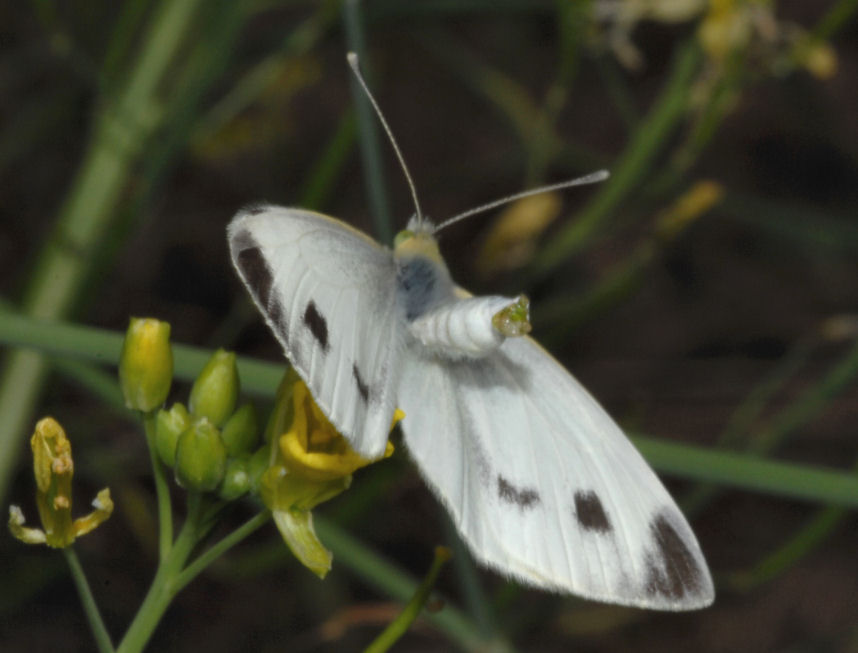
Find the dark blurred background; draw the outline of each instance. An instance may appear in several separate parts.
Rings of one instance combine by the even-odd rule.
[[[425,212],[438,220],[500,196],[608,167],[612,180],[472,219],[443,231],[442,248],[456,281],[476,292],[527,292],[532,300],[534,332],[631,433],[848,471],[857,461],[858,238],[858,38],[855,1],[630,0],[613,2],[442,1],[290,2],[34,2],[0,5],[0,283],[4,310],[123,331],[131,314],[169,320],[174,341],[278,361],[281,350],[255,313],[228,260],[224,227],[240,206],[263,200],[318,209],[387,240],[413,212],[407,187],[387,143],[379,138],[380,165],[366,164],[361,152],[379,126],[357,117],[345,52],[361,50],[362,65],[410,166]],[[733,487],[704,492],[690,471],[663,478],[687,511],[718,583],[719,597],[708,611],[678,615],[619,609],[520,588],[480,570],[481,602],[467,598],[467,566],[450,565],[438,589],[483,628],[525,651],[858,651],[858,526],[853,509]],[[3,497],[36,518],[27,437],[37,416],[52,414],[64,424],[75,446],[75,493],[80,511],[99,487],[110,485],[118,508],[110,521],[76,545],[110,629],[117,639],[144,596],[155,565],[157,534],[148,458],[138,424],[100,398],[66,366],[31,367],[32,376],[10,375],[11,349],[6,357],[0,406],[17,408],[0,415],[7,471]],[[268,651],[359,650],[393,617],[398,606],[338,563],[323,583],[297,565],[270,526],[254,535],[176,598],[149,650]],[[426,572],[434,545],[451,541],[444,516],[401,449],[395,459],[356,475],[353,490],[320,509],[347,531],[417,577]],[[5,651],[93,651],[91,636],[60,555],[0,537],[0,648]],[[427,622],[418,625],[396,651],[456,650],[459,645]],[[384,184],[374,196],[365,180]]]

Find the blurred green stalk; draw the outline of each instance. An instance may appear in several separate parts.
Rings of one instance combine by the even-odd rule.
[[[600,186],[594,199],[579,213],[574,221],[559,231],[544,247],[535,259],[532,272],[537,278],[543,278],[564,261],[581,252],[596,234],[624,198],[650,174],[652,162],[668,142],[670,134],[686,116],[692,83],[702,61],[702,54],[696,41],[692,40],[681,47],[675,56],[670,78],[656,103],[645,118],[640,121],[632,139],[615,165],[611,166],[611,178]]]
[[[643,454],[656,469],[685,478],[714,482],[721,485],[834,505],[858,507],[858,478],[852,472],[767,460],[755,454],[720,451],[652,438],[633,438]],[[87,359],[105,364],[114,364],[118,361],[122,338],[121,334],[94,328],[40,321],[0,312],[0,344],[36,347],[44,352]],[[852,351],[794,408],[778,422],[778,429],[794,427],[796,420],[806,420],[815,415],[823,400],[841,389],[858,365],[858,342]],[[239,357],[238,362],[243,388],[249,392],[269,397],[282,375],[282,366]],[[203,349],[173,344],[175,377],[189,380],[199,372],[210,354]]]
[[[108,99],[96,120],[91,139],[77,177],[60,211],[52,232],[44,246],[25,292],[22,307],[24,313],[33,317],[50,320],[60,319],[69,314],[90,268],[93,250],[99,245],[116,215],[121,195],[138,157],[162,121],[164,114],[159,98],[159,86],[166,75],[172,73],[184,39],[202,2],[198,0],[175,2],[164,0],[153,12],[148,30],[140,44],[140,55],[127,76],[128,82],[116,98]],[[0,500],[4,495],[17,461],[20,440],[25,434],[49,367],[42,354],[31,351],[17,351],[10,354],[0,377]]]

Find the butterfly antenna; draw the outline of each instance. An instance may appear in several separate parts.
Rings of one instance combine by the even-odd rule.
[[[373,107],[387,135],[400,164],[406,178],[411,193],[415,208],[418,224],[423,224],[423,216],[416,191],[416,188],[405,161],[391,130],[378,104],[361,74],[359,67],[358,55],[354,52],[347,53],[347,60],[357,80],[361,86]]]
[[[544,186],[507,196],[469,210],[452,217],[439,224],[434,230],[436,233],[442,229],[454,223],[477,214],[481,213],[526,197],[576,186],[584,185],[601,182],[609,177],[609,172],[605,170],[600,170],[584,176],[555,184]]]

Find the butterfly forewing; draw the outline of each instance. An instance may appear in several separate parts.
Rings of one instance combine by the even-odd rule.
[[[463,537],[479,560],[528,584],[615,603],[670,610],[694,609],[710,604],[714,594],[707,567],[693,533],[659,480],[610,418],[570,374],[529,338],[508,339],[495,355],[476,360],[454,360],[406,354],[397,401],[407,415],[402,425],[408,447],[428,482],[446,506]]]
[[[400,346],[402,312],[395,296],[395,268],[391,252],[345,224],[311,211],[263,205],[242,210],[229,225],[229,239],[232,261],[259,309],[285,350],[286,356],[308,385],[316,401],[336,427],[360,454],[373,459],[383,454],[393,412]]]

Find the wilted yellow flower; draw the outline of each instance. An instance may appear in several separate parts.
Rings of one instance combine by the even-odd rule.
[[[806,70],[819,79],[824,80],[830,79],[836,74],[838,67],[838,60],[836,52],[831,45],[825,42],[816,42],[803,39],[796,47],[796,58],[798,62],[804,66]]]
[[[523,198],[512,203],[495,220],[476,258],[476,267],[482,277],[488,277],[496,273],[520,268],[529,263],[536,251],[538,239],[558,216],[561,209],[560,194],[548,192]]]
[[[71,484],[74,467],[70,443],[62,427],[50,416],[37,423],[31,442],[34,459],[34,474],[37,486],[37,504],[43,529],[27,528],[23,526],[25,520],[22,511],[16,506],[10,506],[9,528],[14,536],[25,543],[44,543],[51,547],[62,548],[69,546],[76,538],[89,532],[107,519],[114,509],[108,488],[102,489],[93,502],[95,510],[87,516],[72,521],[71,514],[72,503],[71,494]]]
[[[664,241],[672,239],[685,229],[689,224],[708,211],[723,198],[724,190],[722,185],[717,182],[709,180],[705,180],[696,183],[670,206],[657,217],[656,232]]]

